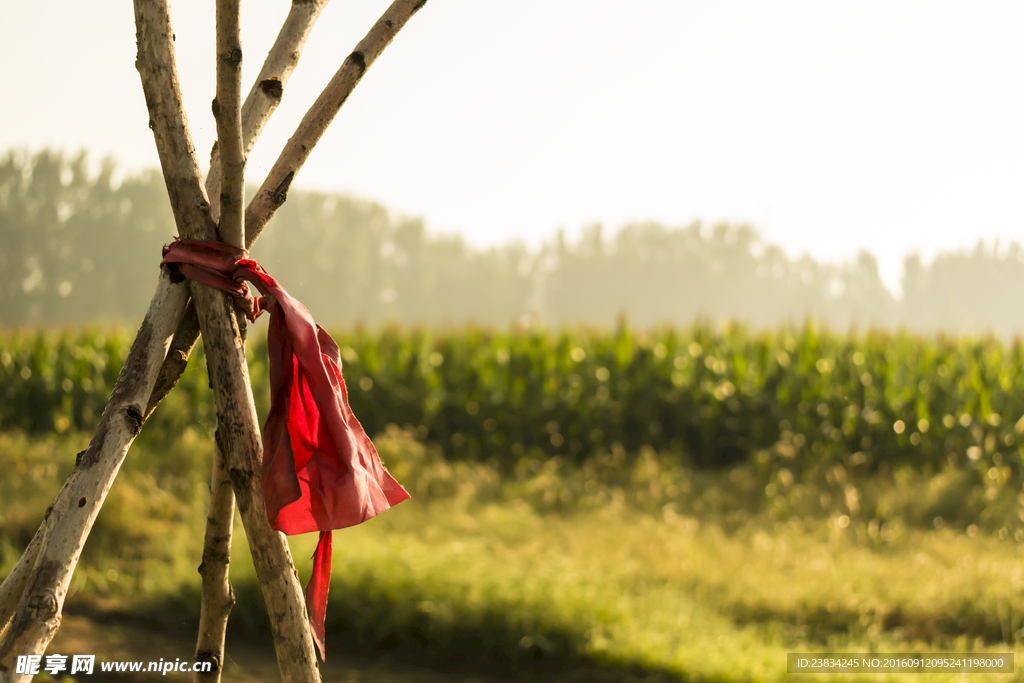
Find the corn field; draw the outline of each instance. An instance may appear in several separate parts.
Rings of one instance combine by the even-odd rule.
[[[615,447],[632,453],[645,446],[672,453],[694,468],[715,468],[759,458],[783,460],[791,471],[831,463],[871,470],[905,464],[935,470],[949,463],[978,469],[980,475],[1003,481],[1020,474],[1024,419],[1024,350],[992,338],[919,337],[906,333],[834,333],[809,326],[756,332],[740,326],[716,328],[705,325],[640,332],[622,324],[610,331],[579,328],[558,330],[465,328],[446,331],[394,328],[333,330],[340,347],[353,410],[371,436],[393,424],[410,430],[422,441],[439,445],[448,459],[484,461],[510,468],[526,452],[558,456],[576,464]],[[0,331],[0,429],[39,433],[94,429],[133,337],[129,331],[92,328],[81,331]],[[171,432],[214,425],[213,404],[200,345],[180,383],[152,417],[146,429]],[[265,340],[255,331],[249,335],[250,372],[259,410],[265,416],[269,398]]]

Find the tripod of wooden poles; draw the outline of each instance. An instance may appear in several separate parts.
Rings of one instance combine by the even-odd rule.
[[[0,683],[30,680],[31,674],[16,671],[18,656],[42,655],[58,629],[68,587],[89,532],[129,448],[149,416],[179,379],[201,332],[218,414],[210,502],[201,566],[202,605],[195,661],[210,663],[210,672],[193,674],[196,681],[219,681],[222,672],[226,624],[234,599],[228,578],[232,525],[237,502],[268,611],[282,680],[287,683],[320,681],[303,593],[284,535],[274,530],[268,521],[261,481],[262,446],[245,357],[245,321],[228,295],[200,284],[174,281],[166,268],[159,268],[158,286],[88,448],[77,455],[75,466],[14,569],[0,586]],[[213,104],[218,136],[205,186],[183,109],[175,63],[174,39],[167,0],[134,0],[139,72],[164,178],[180,238],[217,240],[249,249],[286,198],[290,183],[361,77],[425,0],[395,0],[352,51],[304,117],[248,207],[244,203],[244,161],[279,103],[311,29],[328,0],[295,0],[248,96],[241,102],[241,46],[239,28],[239,0],[216,0],[217,94]]]

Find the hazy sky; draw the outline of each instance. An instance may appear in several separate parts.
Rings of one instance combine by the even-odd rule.
[[[1024,239],[1024,2],[865,1],[849,2],[589,0],[429,0],[368,73],[296,179],[296,187],[338,190],[373,199],[404,213],[424,216],[431,230],[462,233],[475,245],[521,238],[534,245],[563,226],[571,235],[591,221],[615,228],[630,220],[655,219],[671,224],[727,219],[752,223],[789,251],[839,261],[865,247],[879,256],[887,282],[895,284],[905,253],[971,245],[980,238]],[[0,148],[55,146],[114,156],[129,170],[157,166],[137,71],[132,6],[127,0],[54,0],[44,3],[6,3],[0,30],[0,62],[7,64],[0,110]],[[260,181],[309,104],[388,2],[333,0],[320,19],[281,105],[249,161],[249,180]],[[215,134],[209,107],[215,88],[212,0],[172,2],[181,81],[197,148],[205,161]],[[246,0],[243,4],[244,92],[248,90],[288,8],[286,0]]]

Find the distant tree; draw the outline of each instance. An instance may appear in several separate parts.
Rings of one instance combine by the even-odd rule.
[[[460,237],[431,234],[419,218],[395,217],[382,205],[339,195],[293,190],[253,253],[326,324],[462,324],[470,321],[502,326],[527,317],[554,325],[580,323],[610,326],[624,313],[633,325],[688,324],[696,318],[742,320],[760,328],[812,318],[835,329],[872,326],[955,333],[993,331],[1006,336],[1024,331],[1024,312],[1013,304],[1024,292],[1024,250],[1017,244],[976,245],[973,250],[939,253],[929,265],[913,253],[905,259],[900,301],[882,283],[876,258],[866,251],[847,263],[822,263],[807,255],[791,258],[778,246],[765,243],[752,226],[723,224],[671,227],[652,222],[631,223],[610,234],[600,223],[585,227],[577,240],[569,240],[562,231],[534,252],[517,242],[487,249],[471,248]],[[44,150],[33,154],[11,150],[0,163],[0,325],[79,325],[93,320],[129,322],[145,307],[149,293],[129,284],[145,279],[154,256],[176,231],[160,175],[149,171],[114,184],[115,162],[104,159],[96,175],[90,175],[87,155]]]
[[[115,166],[113,160],[104,160],[97,175],[89,175],[87,154],[81,153],[73,158],[47,149],[31,156],[23,152],[9,152],[0,164],[0,256],[0,320],[6,325],[41,325],[78,324],[96,320],[126,320],[144,309],[151,294],[125,284],[138,281],[152,269],[141,255],[159,253],[159,248],[175,230],[160,177],[152,172],[127,180],[115,189],[111,184]]]
[[[1018,244],[1001,245],[998,241],[987,247],[980,240],[973,250],[939,253],[928,267],[923,264],[919,254],[912,254],[905,259],[902,285],[904,296],[904,318],[909,328],[930,331],[942,330],[953,333],[979,333],[989,331],[1008,336],[1024,332],[1024,312],[1018,304],[1024,294],[1024,249]]]

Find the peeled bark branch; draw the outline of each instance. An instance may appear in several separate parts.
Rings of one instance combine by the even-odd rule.
[[[147,419],[176,384],[185,370],[189,358],[199,338],[198,318],[195,309],[194,301],[189,300],[183,313],[169,310],[166,314],[180,319],[165,361],[160,370],[146,409],[145,418]],[[215,201],[212,208],[216,206]]]
[[[406,23],[427,0],[395,0],[345,60],[338,71],[306,114],[282,151],[261,187],[247,208],[245,218],[248,239],[253,240],[260,234],[275,212],[285,202],[290,184],[337,113],[368,69]]]
[[[193,680],[197,683],[219,683],[222,674],[227,623],[235,599],[229,580],[229,569],[235,499],[224,453],[218,445],[214,450],[211,477],[210,495],[202,562],[199,568],[202,581],[200,620],[194,661],[210,663],[210,670],[194,673]],[[244,227],[243,222],[245,153],[243,146],[240,109],[242,52],[241,48],[239,0],[217,0],[216,12],[217,94],[213,107],[216,120],[221,174],[224,180],[220,195],[220,214],[219,236],[222,241],[240,247],[244,246]],[[221,419],[218,414],[218,432]]]
[[[196,683],[215,683],[220,680],[224,662],[224,650],[227,621],[235,601],[233,590],[229,582],[229,566],[235,504],[235,499],[224,456],[219,447],[215,447],[212,470],[209,507],[202,560],[199,570],[202,578],[202,595],[199,631],[195,656],[195,662],[211,662],[210,672],[196,672],[193,677]]]
[[[31,571],[34,567],[43,543],[43,539],[49,522],[55,509],[63,510],[66,503],[71,478],[69,478],[59,492],[54,503],[47,511],[42,523],[13,569],[0,587],[0,634],[4,633],[5,629],[13,615],[29,581]]]
[[[26,681],[26,676],[14,673],[17,655],[43,653],[60,624],[62,608],[70,580],[89,532],[130,445],[142,427],[144,411],[173,334],[175,321],[162,314],[164,308],[183,309],[187,295],[187,287],[172,283],[167,272],[162,270],[156,294],[129,353],[91,443],[78,459],[70,477],[36,536],[40,538],[35,560],[25,564],[28,577],[14,616],[0,643],[0,680]]]
[[[223,242],[242,247],[244,240],[243,222],[245,154],[242,135],[240,107],[241,103],[241,71],[242,55],[240,32],[239,0],[217,0],[216,11],[216,53],[217,95],[213,105],[216,122],[218,149],[220,153],[220,166],[223,183],[220,194],[220,214],[219,237]]]
[[[250,153],[266,124],[282,99],[285,86],[298,63],[301,52],[315,22],[329,0],[293,0],[287,17],[241,109],[241,122],[245,156]],[[211,167],[206,183],[208,195],[213,198],[219,195],[221,182],[219,158],[219,146],[215,145],[211,155]],[[216,219],[218,215],[216,207],[212,213]],[[255,241],[249,240],[246,249]]]

